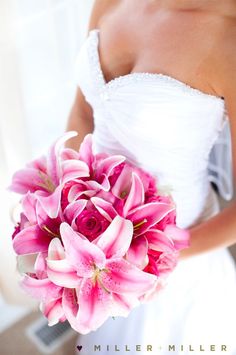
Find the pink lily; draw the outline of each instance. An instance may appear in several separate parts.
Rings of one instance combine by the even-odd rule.
[[[148,201],[150,197],[157,194],[157,182],[155,178],[150,175],[145,171],[139,167],[133,165],[127,162],[121,164],[115,169],[113,174],[110,180],[113,194],[118,197],[124,198],[129,192],[131,187],[132,179],[132,175],[134,174],[139,177],[142,182],[143,188],[145,195],[145,202],[151,202]]]
[[[68,132],[55,142],[50,149],[47,157],[43,156],[27,164],[25,168],[16,172],[13,176],[12,183],[9,188],[13,191],[22,194],[24,194],[28,192],[43,191],[47,194],[50,194],[55,191],[56,188],[59,184],[63,174],[69,174],[68,169],[62,170],[59,159],[59,154],[61,149],[61,145],[67,140],[75,136],[77,132]],[[84,170],[86,166],[83,164]]]
[[[128,249],[131,242],[133,229],[131,222],[117,215],[107,229],[95,240],[92,243],[82,238],[70,228],[69,224],[63,223],[60,229],[64,248],[58,238],[51,241],[49,248],[49,255],[47,261],[47,273],[50,280],[56,285],[63,287],[76,289],[77,307],[73,314],[66,306],[64,310],[67,317],[71,323],[74,329],[84,334],[99,327],[108,317],[118,313],[122,314],[132,307],[131,300],[136,300],[135,305],[136,305],[140,296],[152,287],[156,280],[155,276],[141,271],[123,258]]]
[[[70,180],[77,178],[89,176],[89,170],[87,165],[82,161],[74,159],[61,160],[62,149],[61,147],[65,141],[77,135],[77,132],[68,132],[55,142],[50,149],[48,155],[35,160],[30,163],[24,169],[17,171],[13,176],[12,183],[8,189],[21,194],[25,194],[29,192],[36,194],[50,217],[55,218],[59,211],[59,207],[62,188],[60,184],[64,184]],[[68,154],[68,150],[66,150],[67,156]]]
[[[109,156],[105,154],[98,154],[94,155],[92,147],[92,134],[87,134],[81,144],[79,154],[79,159],[85,163],[89,167],[90,175],[90,181],[86,181],[88,190],[94,190],[98,191],[100,190],[109,191],[110,187],[110,183],[108,179],[113,172],[116,167],[125,161],[125,157],[121,155],[117,155]]]
[[[43,314],[48,320],[48,325],[51,326],[52,326],[58,323],[59,322],[64,322],[66,319],[65,313],[62,304],[63,296],[56,299],[53,299],[49,301],[45,301],[40,303],[40,309]]]
[[[50,218],[42,207],[35,195],[29,193],[22,198],[22,202],[24,221],[23,225],[20,224],[14,233],[13,243],[13,247],[15,251],[18,255],[31,254],[42,252],[47,252],[50,241],[57,236],[59,236],[59,226],[61,222],[61,218],[59,217],[52,219]]]
[[[151,227],[159,222],[167,215],[171,212],[175,210],[175,206],[167,203],[159,202],[152,202],[144,204],[144,189],[141,181],[139,177],[133,172],[132,177],[131,186],[129,191],[127,194],[122,211],[123,217],[133,222],[134,228],[134,234],[137,236],[142,234],[146,232]],[[112,220],[117,213],[111,203],[97,197],[92,197],[91,200],[94,204],[97,209],[109,219]]]
[[[188,230],[179,228],[175,225],[174,224],[170,224],[165,227],[164,232],[169,238],[171,238],[174,244],[176,250],[178,250],[178,251],[189,247],[190,245],[190,233]]]
[[[134,234],[135,236],[132,241],[126,256],[129,261],[143,270],[148,263],[148,241],[146,238],[146,233],[161,221],[169,214],[173,212],[175,208],[172,204],[160,202],[151,202],[147,204],[144,204],[144,188],[141,180],[136,173],[132,173],[132,181],[122,209],[122,215],[133,222],[134,228]],[[92,197],[91,200],[99,211],[108,219],[112,220],[117,213],[112,204],[97,197]],[[165,246],[164,251],[167,251],[170,244],[172,245],[172,252],[174,249],[174,244],[163,232],[157,241],[157,237],[153,242],[157,243],[156,246],[157,248],[161,241]],[[153,231],[154,236],[161,233],[162,232],[157,230],[156,234]],[[150,232],[149,237],[150,239]]]
[[[56,237],[60,237],[60,224],[65,221],[78,233],[83,233],[84,231],[86,237],[94,239],[110,224],[111,220],[107,218],[104,211],[98,208],[95,208],[93,204],[87,200],[82,198],[67,205],[63,212],[60,210],[56,218],[52,218],[48,215],[38,199],[32,194],[29,193],[22,198],[22,205],[23,211],[21,215],[21,221],[15,229],[13,236],[13,248],[18,255],[31,254],[42,252],[46,252],[52,239]]]
[[[25,274],[23,279],[21,282],[21,286],[23,290],[36,299],[42,302],[40,304],[40,309],[46,318],[47,316],[49,327],[59,322],[65,321],[66,319],[64,311],[62,305],[63,289],[54,284],[47,278],[46,269],[46,265],[45,260],[46,254],[41,253],[37,255],[39,256],[33,255],[18,256],[18,264],[21,270],[22,271],[30,273],[30,275]]]
[[[34,272],[29,275],[25,274],[23,279],[21,282],[21,286],[28,294],[37,299],[41,301],[46,301],[60,298],[62,294],[62,289],[60,286],[56,285],[49,280],[47,276],[46,270],[45,255],[44,253],[39,253],[34,264]]]

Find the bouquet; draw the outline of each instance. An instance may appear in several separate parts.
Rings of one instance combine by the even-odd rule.
[[[87,135],[81,145],[79,152],[64,147],[64,142],[78,133],[68,132],[55,142],[47,154],[31,162],[24,168],[13,175],[10,189],[22,195],[20,217],[12,236],[13,247],[17,255],[18,268],[22,275],[21,285],[28,294],[40,301],[40,309],[48,320],[49,326],[68,320],[72,328],[82,334],[94,331],[110,317],[127,316],[134,307],[152,297],[162,288],[167,277],[177,264],[179,250],[188,247],[189,232],[176,226],[176,208],[171,196],[162,195],[158,192],[156,179],[147,172],[127,161],[125,157],[120,155],[109,155],[105,153],[94,154],[92,147],[92,134]]]

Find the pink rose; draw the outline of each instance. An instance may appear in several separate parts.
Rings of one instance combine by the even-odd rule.
[[[94,208],[92,209],[86,209],[82,211],[80,215],[76,218],[76,223],[78,232],[79,232],[85,236],[91,241],[97,238],[100,234],[104,232],[108,226],[110,224],[108,220],[104,217]]]

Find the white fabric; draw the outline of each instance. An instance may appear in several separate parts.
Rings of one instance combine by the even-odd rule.
[[[103,152],[124,154],[128,159],[157,176],[160,189],[169,189],[176,203],[177,213],[177,225],[187,228],[199,223],[219,212],[219,204],[217,196],[211,186],[208,174],[209,154],[226,121],[224,102],[221,98],[204,93],[166,75],[143,73],[134,73],[122,76],[106,83],[101,69],[98,52],[99,40],[99,30],[92,30],[84,44],[77,59],[77,82],[94,111],[95,128],[94,133],[94,148],[96,152]],[[236,287],[235,266],[229,253],[225,248],[185,260],[181,261],[171,276],[167,287],[153,302],[135,309],[127,319],[119,318],[110,320],[95,333],[80,337],[79,342],[83,347],[81,354],[93,354],[93,345],[101,345],[101,354],[106,353],[106,345],[116,345],[123,354],[127,344],[130,350],[129,354],[136,354],[135,344],[145,346],[149,344],[153,345],[153,353],[167,354],[169,345],[176,345],[175,354],[189,354],[188,345],[197,346],[195,353],[199,351],[199,345],[206,346],[205,354],[210,353],[208,344],[227,344],[227,354],[235,354],[234,334]],[[107,354],[117,354],[113,346]],[[184,344],[184,350],[180,351],[179,344]],[[215,354],[222,352],[216,347]]]
[[[224,127],[220,133],[218,138],[211,151],[208,165],[209,171],[209,180],[213,182],[217,185],[219,193],[220,193],[221,197],[228,201],[232,199],[234,193],[232,161],[232,149],[230,129],[228,117],[226,115],[227,119],[225,121]]]

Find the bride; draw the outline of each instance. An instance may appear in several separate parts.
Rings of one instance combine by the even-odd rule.
[[[236,0],[96,0],[91,17],[89,34],[79,53],[77,64],[77,74],[78,90],[68,123],[67,129],[79,131],[79,136],[71,140],[70,147],[78,149],[86,133],[94,132],[94,151],[125,155],[131,161],[157,176],[160,187],[169,189],[176,203],[177,215],[177,225],[190,230],[191,239],[189,248],[181,252],[180,261],[170,278],[167,287],[151,302],[133,310],[128,318],[109,319],[98,331],[79,337],[78,344],[81,354],[117,354],[157,353],[164,354],[215,353],[236,354],[235,326],[236,316],[236,279],[235,266],[227,248],[236,242],[236,203],[232,202],[220,213],[218,196],[209,181],[207,168],[210,151],[218,137],[226,120],[230,122],[234,163],[234,176],[236,176],[236,45]]]

